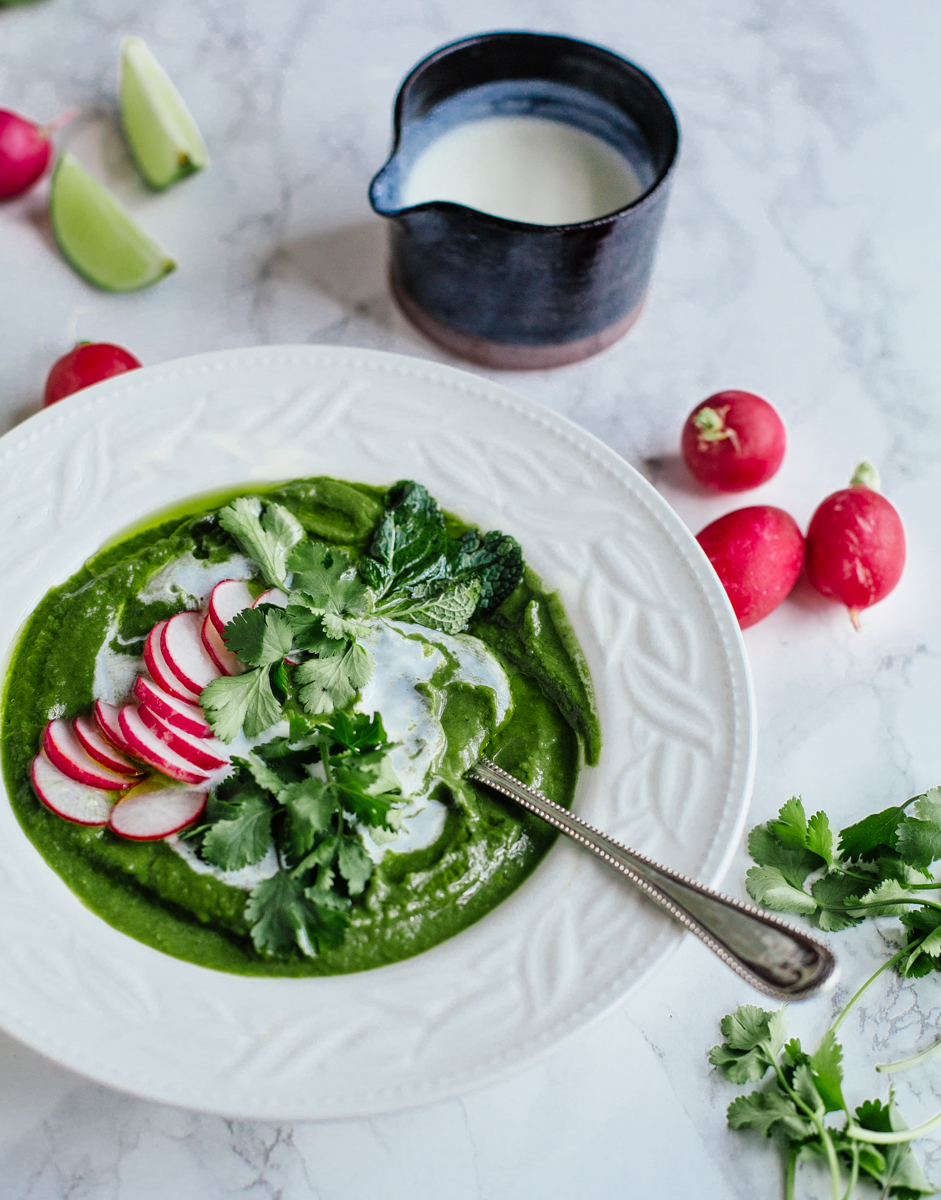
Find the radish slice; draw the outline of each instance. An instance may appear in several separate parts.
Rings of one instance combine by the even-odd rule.
[[[120,729],[119,720],[119,710],[114,706],[98,699],[93,706],[93,716],[98,729],[104,738],[123,754],[133,757],[133,753]]]
[[[201,639],[204,647],[218,668],[227,676],[239,675],[245,671],[246,667],[234,652],[228,650],[222,636],[216,628],[207,614],[201,629]]]
[[[203,646],[201,635],[203,619],[201,613],[188,611],[177,614],[167,622],[160,636],[160,646],[166,663],[177,679],[186,687],[198,694],[210,683],[222,674]]]
[[[159,739],[144,723],[136,706],[127,704],[121,710],[119,719],[121,728],[135,754],[150,766],[171,778],[183,783],[194,784],[205,783],[209,774],[188,761]]]
[[[188,762],[199,768],[210,771],[216,770],[229,764],[230,760],[222,743],[215,739],[197,739],[168,724],[147,707],[140,707],[139,714],[142,722],[164,743]]]
[[[198,702],[199,693],[185,686],[174,674],[165,660],[161,646],[162,633],[168,621],[163,621],[154,626],[144,643],[143,655],[145,663],[151,676],[158,685],[177,699],[190,703]]]
[[[31,777],[34,788],[40,800],[54,813],[75,823],[88,826],[102,826],[107,824],[113,807],[115,798],[113,793],[77,782],[60,771],[41,753],[34,758],[31,765]]]
[[[56,719],[48,723],[43,733],[43,749],[51,764],[71,779],[86,786],[103,790],[126,790],[132,786],[132,781],[127,776],[105,767],[90,756],[79,741],[69,721]]]
[[[225,626],[241,611],[252,606],[253,598],[251,592],[243,581],[230,579],[222,581],[214,587],[208,602],[208,614],[217,631],[223,633]]]
[[[111,809],[109,825],[114,833],[131,840],[157,840],[167,837],[189,825],[203,812],[208,796],[208,791],[181,786],[168,785],[153,781],[140,784]]]
[[[288,604],[288,596],[280,588],[271,588],[260,594],[251,606],[255,608],[262,604],[269,604],[274,605],[280,608],[287,608]]]
[[[79,741],[88,754],[100,764],[120,774],[130,777],[140,776],[142,772],[136,764],[130,761],[104,738],[89,717],[79,716],[73,720],[73,729]]]
[[[212,729],[206,721],[201,707],[178,699],[145,676],[138,676],[134,685],[133,692],[140,705],[149,709],[166,723],[197,737],[212,737]],[[115,721],[118,714],[115,709]]]

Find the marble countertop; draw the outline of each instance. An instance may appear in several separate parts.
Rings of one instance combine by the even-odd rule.
[[[0,12],[0,104],[45,120],[73,103],[84,110],[66,139],[179,258],[180,271],[151,291],[127,297],[95,292],[73,275],[52,248],[42,189],[0,208],[0,429],[36,410],[48,367],[77,337],[123,343],[149,364],[205,350],[265,343],[338,343],[444,358],[398,315],[384,281],[384,227],[366,205],[366,184],[388,151],[391,101],[406,69],[435,46],[474,31],[510,27],[562,32],[606,44],[650,69],[674,102],[683,130],[682,153],[646,313],[627,339],[599,357],[561,371],[492,376],[585,426],[648,475],[694,530],[744,501],[707,497],[690,488],[676,459],[679,426],[693,404],[723,386],[755,390],[777,405],[790,427],[790,449],[780,475],[745,501],[779,503],[805,524],[820,498],[844,483],[859,458],[872,457],[909,531],[909,566],[895,594],[864,616],[862,632],[802,584],[774,615],[745,634],[759,711],[758,764],[750,824],[768,819],[793,792],[841,825],[941,782],[941,637],[936,628],[941,571],[932,497],[941,480],[941,268],[937,221],[941,152],[936,63],[941,11],[931,0],[889,6],[879,0],[525,0],[384,0],[286,0],[259,6],[239,0],[49,0]],[[282,1124],[234,1121],[143,1102],[85,1081],[0,1034],[0,1195],[11,1200],[211,1200],[216,1197],[448,1200],[676,1195],[711,1200],[779,1195],[779,1165],[770,1144],[726,1129],[724,1111],[736,1090],[716,1077],[705,1059],[723,1013],[760,999],[689,938],[652,979],[606,1018],[511,1080],[445,1103],[370,1120]],[[159,197],[145,194],[128,161],[113,118],[117,45],[128,32],[143,35],[189,101],[213,153],[212,170]],[[849,1095],[860,1099],[888,1090],[871,1066],[930,1044],[941,1021],[941,980],[881,978],[844,1030]],[[887,956],[893,921],[831,935],[843,967],[837,992],[790,1009],[791,1028],[813,1042],[851,991]],[[941,1065],[933,1062],[897,1079],[899,1106],[911,1125],[940,1107]],[[917,1148],[930,1178],[941,1179],[941,1143],[928,1137]],[[742,847],[726,879],[727,890],[743,897],[748,858]],[[804,1196],[824,1196],[824,1179],[803,1168]]]

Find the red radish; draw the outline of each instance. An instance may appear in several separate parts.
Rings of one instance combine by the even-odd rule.
[[[103,737],[107,741],[123,754],[134,756],[120,729],[119,720],[119,712],[116,707],[106,702],[99,700],[93,705],[93,713],[96,726]]]
[[[208,773],[189,762],[159,739],[144,723],[137,708],[131,704],[121,708],[120,721],[121,728],[136,756],[158,771],[180,782],[190,784],[202,784],[208,779]]]
[[[212,622],[211,617],[207,614],[201,628],[201,639],[205,649],[221,672],[228,676],[240,675],[245,671],[246,667],[234,652],[228,650],[222,636]]]
[[[145,726],[170,748],[193,765],[207,771],[213,771],[229,764],[230,760],[222,744],[215,739],[197,739],[166,723],[149,709],[141,706],[138,711],[141,719]]]
[[[205,649],[201,636],[203,616],[200,612],[186,611],[176,615],[167,622],[160,635],[160,647],[167,665],[182,685],[198,694],[222,673]]]
[[[119,346],[107,343],[79,342],[71,351],[59,359],[50,370],[46,384],[43,405],[49,406],[69,395],[100,381],[143,366],[137,358]]]
[[[169,836],[191,824],[203,812],[208,796],[207,791],[183,786],[168,785],[154,781],[140,784],[111,809],[109,825],[114,833],[131,840],[158,840]]]
[[[863,462],[856,468],[849,487],[836,492],[824,499],[812,516],[807,535],[807,574],[813,586],[825,596],[845,604],[855,629],[859,629],[859,612],[881,600],[894,589],[903,571],[906,553],[904,530],[898,512],[878,491],[880,477],[870,462]]]
[[[804,540],[793,518],[781,509],[770,506],[752,506],[733,511],[711,523],[697,535],[697,539],[716,571],[728,595],[741,628],[745,629],[764,618],[782,602],[796,583],[803,563]]]
[[[287,595],[280,588],[270,588],[259,595],[252,604],[253,609],[262,604],[270,604],[282,608],[287,608],[289,600]]]
[[[31,766],[31,777],[34,788],[40,800],[52,811],[63,818],[82,825],[99,826],[107,824],[115,799],[114,793],[82,784],[64,774],[53,765],[44,754],[40,753],[33,760]]]
[[[208,614],[217,631],[222,634],[226,625],[241,611],[252,606],[253,597],[246,584],[240,580],[229,579],[222,581],[214,587],[208,602]]]
[[[80,716],[74,719],[73,728],[78,740],[89,755],[99,763],[113,771],[129,777],[139,777],[142,773],[138,765],[130,761],[104,738],[90,717]]]
[[[77,782],[92,788],[111,791],[129,789],[133,782],[126,776],[104,766],[90,756],[77,738],[70,722],[62,719],[56,719],[49,722],[43,731],[42,747],[51,764],[65,775]]]
[[[52,154],[51,133],[76,115],[77,109],[70,110],[46,126],[39,126],[11,111],[0,109],[0,200],[17,196],[28,190],[42,176],[48,165]]]
[[[199,699],[199,693],[185,686],[170,669],[165,660],[161,645],[163,630],[168,622],[164,621],[154,626],[144,643],[143,652],[144,661],[151,676],[158,686],[175,698],[191,704],[196,704]]]
[[[212,737],[212,729],[206,721],[201,707],[178,699],[145,676],[138,676],[134,685],[133,692],[142,709],[146,707],[167,724],[197,737]]]
[[[721,492],[736,492],[756,487],[770,479],[780,467],[786,449],[786,434],[784,425],[776,411],[769,403],[752,393],[730,390],[712,395],[695,408],[684,425],[681,442],[682,455],[689,470],[698,481],[708,487]]]

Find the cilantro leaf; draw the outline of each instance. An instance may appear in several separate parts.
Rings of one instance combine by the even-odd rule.
[[[935,1195],[937,1190],[926,1179],[912,1151],[910,1143],[898,1143],[882,1147],[883,1167],[880,1173],[866,1165],[867,1171],[873,1176],[884,1190],[884,1194],[899,1197],[903,1200],[916,1200],[921,1196]],[[894,1098],[894,1092],[890,1090],[888,1103],[884,1105],[878,1100],[865,1102],[856,1109],[856,1120],[862,1128],[887,1133],[906,1129],[907,1125],[899,1113]]]
[[[247,769],[259,787],[277,796],[284,786],[284,782],[278,773],[271,768],[266,761],[251,751],[246,758],[233,757],[233,764]]]
[[[784,846],[768,826],[755,826],[749,835],[748,848],[751,856],[759,866],[771,866],[779,868],[787,882],[797,888],[801,888],[808,874],[825,864],[820,856],[805,849],[797,849]]]
[[[243,728],[248,737],[254,737],[268,729],[280,719],[282,707],[273,694],[267,667],[248,671],[240,676],[224,676],[214,680],[201,692],[200,701],[215,735],[225,742],[232,742]]]
[[[795,887],[778,867],[752,867],[746,874],[746,889],[758,905],[781,912],[811,914],[817,910],[817,902],[801,888]]]
[[[911,898],[910,893],[898,880],[891,878],[883,881],[860,897],[862,906],[858,911],[861,917],[889,916],[900,916],[909,910]],[[910,903],[899,903],[906,899]]]
[[[906,862],[916,868],[926,868],[941,857],[941,788],[935,788],[915,799],[912,816],[904,815],[897,827],[895,847]]]
[[[815,814],[809,819],[807,827],[806,849],[824,859],[828,867],[833,865],[834,860],[833,847],[833,836],[826,814],[821,811]]]
[[[340,838],[337,863],[340,872],[346,881],[351,895],[356,895],[362,892],[373,871],[373,864],[359,839],[346,835]]]
[[[345,573],[351,570],[351,561],[343,551],[322,542],[304,541],[299,543],[291,550],[288,560],[288,566],[293,573],[292,588],[306,593],[312,597],[327,596],[331,595]]]
[[[332,759],[332,768],[335,785],[343,806],[351,812],[364,824],[372,826],[384,826],[390,829],[396,828],[390,822],[389,811],[393,803],[400,799],[401,790],[386,751],[382,750],[357,755],[352,757],[340,757]]]
[[[292,648],[293,632],[289,622],[281,610],[267,605],[260,609],[246,609],[235,616],[225,627],[223,637],[229,650],[235,652],[242,661],[254,667],[265,667],[280,662]]]
[[[313,847],[316,836],[327,830],[338,808],[337,796],[325,781],[312,776],[300,782],[291,784],[281,790],[278,798],[285,810],[288,842],[295,861],[302,859]]]
[[[836,1039],[832,1028],[824,1036],[818,1048],[811,1057],[809,1064],[817,1091],[823,1101],[827,1112],[841,1111],[846,1108],[841,1089],[843,1077],[842,1059],[843,1055],[842,1048]]]
[[[262,860],[272,843],[271,830],[271,805],[261,792],[243,793],[226,805],[229,815],[209,826],[202,843],[201,855],[204,860],[226,871],[236,870]]]
[[[348,919],[346,913],[329,902],[310,897],[308,889],[290,873],[282,869],[252,889],[246,907],[246,915],[251,924],[251,935],[257,950],[267,956],[286,954],[297,948],[307,957],[315,957],[320,947],[339,945]]]
[[[305,709],[311,714],[328,713],[349,703],[372,676],[375,664],[372,656],[366,648],[352,641],[347,643],[342,651],[307,661],[300,665],[295,674],[296,681],[300,685],[299,698]]]
[[[840,837],[839,852],[844,859],[853,860],[870,858],[883,848],[895,849],[895,834],[900,820],[904,815],[904,807],[894,806],[878,813],[870,815],[859,822],[842,830]]]
[[[829,872],[813,884],[811,890],[814,900],[820,905],[820,910],[816,915],[817,924],[825,931],[837,931],[859,924],[863,917],[851,910],[852,903],[859,900],[859,892],[865,884],[837,870]]]
[[[291,621],[311,623],[309,617],[297,611],[305,608],[321,619],[323,631],[327,638],[337,640],[348,637],[361,637],[369,630],[363,619],[370,612],[370,596],[362,580],[351,571],[348,558],[339,552],[322,544],[306,542],[295,548],[289,559],[289,564],[295,569],[294,586],[291,596]]]
[[[262,501],[257,496],[239,498],[218,512],[219,524],[237,539],[248,556],[257,563],[269,585],[287,588],[287,556],[292,547],[305,537],[304,529],[290,511],[276,503],[267,503],[262,514]]]
[[[791,797],[782,807],[776,820],[769,823],[769,828],[773,831],[783,844],[791,848],[802,849],[807,849],[807,821],[802,802],[801,797]]]
[[[800,1114],[795,1103],[781,1089],[776,1082],[771,1086],[737,1098],[731,1102],[727,1111],[727,1122],[732,1129],[750,1129],[769,1138],[775,1127],[781,1128],[790,1140],[802,1140],[812,1136],[815,1132],[813,1124]]]
[[[751,1005],[744,1005],[722,1019],[720,1026],[726,1042],[714,1047],[709,1055],[709,1061],[721,1071],[725,1078],[734,1083],[757,1082],[762,1079],[782,1048],[787,1028],[783,1008],[770,1013]]]
[[[330,720],[323,723],[320,729],[331,734],[333,741],[348,749],[355,750],[374,750],[390,746],[383,726],[381,714],[375,713],[370,717],[363,713],[356,713],[351,717],[343,711],[337,711]]]

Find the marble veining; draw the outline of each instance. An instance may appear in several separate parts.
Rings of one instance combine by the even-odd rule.
[[[821,496],[843,483],[858,458],[873,456],[909,530],[910,564],[894,596],[865,616],[862,634],[805,587],[747,636],[761,731],[752,820],[766,820],[793,791],[840,823],[941,781],[936,492],[941,466],[937,321],[941,298],[936,212],[941,169],[935,56],[941,13],[929,0],[889,7],[874,0],[643,0],[626,7],[607,0],[478,0],[471,10],[454,0],[285,0],[274,6],[238,0],[45,0],[33,6],[0,11],[0,103],[44,120],[76,102],[84,115],[64,137],[179,258],[180,271],[148,294],[120,298],[95,292],[73,276],[52,249],[42,190],[0,207],[0,293],[4,300],[0,427],[6,429],[37,406],[48,365],[77,337],[122,342],[149,364],[223,346],[305,342],[368,346],[442,359],[398,314],[385,287],[384,228],[367,210],[366,184],[388,152],[391,98],[406,69],[435,46],[482,28],[533,28],[590,38],[635,58],[655,75],[675,103],[685,138],[646,313],[631,335],[600,357],[561,371],[498,377],[521,393],[573,418],[642,469],[694,530],[741,503],[696,492],[676,464],[677,428],[694,402],[721,386],[752,388],[779,405],[791,432],[783,471],[747,501],[781,504],[804,524]],[[0,1035],[0,1195],[15,1200],[193,1200],[249,1194],[286,1200],[350,1200],[377,1191],[397,1199],[670,1195],[718,1200],[777,1195],[776,1165],[767,1145],[726,1131],[723,1111],[735,1090],[711,1074],[704,1059],[724,1011],[756,997],[689,938],[639,994],[545,1060],[492,1088],[409,1112],[363,1121],[285,1124],[235,1122],[146,1103],[93,1085]],[[133,174],[114,123],[115,53],[123,33],[143,35],[176,80],[206,133],[212,170],[159,197],[146,193]],[[929,1044],[941,1023],[941,985],[932,976],[915,982],[884,978],[845,1028],[850,1096],[885,1095],[887,1082],[870,1068]],[[793,1030],[809,1039],[892,947],[893,921],[832,935],[844,976],[834,995],[789,1010]],[[941,1067],[935,1062],[896,1078],[900,1107],[911,1124],[941,1106]],[[919,1146],[928,1176],[941,1183],[940,1142],[928,1138]],[[741,896],[748,858],[742,849],[728,872],[726,888]],[[65,480],[73,503],[94,494],[94,480]],[[824,1183],[805,1168],[805,1196],[824,1197]]]

